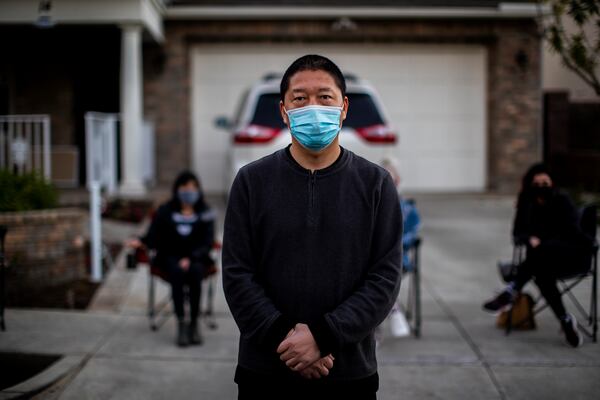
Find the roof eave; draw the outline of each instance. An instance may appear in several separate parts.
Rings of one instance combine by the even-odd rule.
[[[472,19],[483,18],[487,19],[520,18],[526,19],[539,17],[549,12],[549,6],[529,3],[500,3],[497,8],[453,7],[370,7],[363,6],[351,7],[281,6],[172,6],[166,9],[165,18],[170,20],[201,19],[327,19],[344,17],[366,19],[401,19],[420,18],[443,19]]]

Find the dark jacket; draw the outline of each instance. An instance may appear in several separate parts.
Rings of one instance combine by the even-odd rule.
[[[208,206],[204,205],[197,210],[198,219],[193,224],[191,233],[186,236],[181,236],[177,230],[177,225],[173,218],[173,214],[177,211],[171,202],[167,202],[159,207],[146,234],[141,240],[147,247],[156,251],[155,261],[158,266],[163,266],[163,261],[167,258],[190,258],[192,262],[198,262],[206,264],[210,262],[209,255],[214,239],[214,226],[215,214]]]
[[[385,318],[396,299],[399,290],[402,253],[402,217],[397,193],[391,178],[386,170],[344,149],[336,162],[327,168],[312,173],[299,165],[292,157],[288,147],[246,166],[239,171],[231,189],[225,222],[223,248],[223,279],[225,296],[241,333],[238,366],[255,373],[270,374],[286,373],[287,369],[276,353],[277,346],[296,323],[307,323],[323,355],[334,353],[335,362],[328,379],[360,379],[374,375],[377,371],[373,331]]]
[[[530,237],[535,236],[539,238],[542,242],[550,240],[559,240],[570,244],[583,246],[591,248],[592,242],[590,238],[581,231],[579,224],[579,218],[577,210],[568,195],[558,191],[554,191],[552,195],[545,204],[539,204],[530,194],[522,194],[518,202],[516,214],[513,227],[513,237],[516,244],[527,244]]]

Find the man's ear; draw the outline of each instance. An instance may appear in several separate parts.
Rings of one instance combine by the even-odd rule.
[[[343,104],[342,106],[341,121],[339,122],[343,122],[346,118],[349,107],[349,101],[347,96],[344,96]]]
[[[285,124],[289,127],[289,122],[287,114],[285,111],[285,108],[282,100],[279,104],[280,114]]]

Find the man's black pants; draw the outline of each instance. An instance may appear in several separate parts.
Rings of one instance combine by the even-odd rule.
[[[238,384],[238,400],[298,400],[326,400],[345,399],[368,400],[377,400],[376,392],[370,391],[365,391],[347,390],[340,386],[333,387],[325,385],[318,387],[312,387],[309,389],[300,390],[296,387],[283,388],[279,387],[272,388],[263,386]]]
[[[307,380],[302,378],[276,377],[268,377],[255,375],[253,380],[246,376],[241,377],[238,370],[236,381],[238,385],[238,400],[247,400],[320,400],[350,399],[363,400],[376,400],[379,379],[377,374],[367,378],[354,381],[337,381],[324,378]]]

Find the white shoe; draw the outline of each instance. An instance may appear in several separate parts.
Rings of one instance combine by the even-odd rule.
[[[565,320],[561,320],[562,329],[565,335],[565,340],[567,344],[574,348],[580,347],[583,343],[583,337],[578,328],[577,322],[575,318],[572,314],[568,314],[568,318]]]
[[[404,315],[401,311],[397,310],[393,310],[390,314],[390,326],[391,332],[393,337],[404,337],[410,335],[410,327]]]

